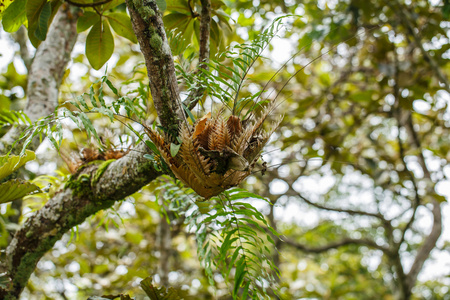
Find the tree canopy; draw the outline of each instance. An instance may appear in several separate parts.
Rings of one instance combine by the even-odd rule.
[[[0,0],[1,41],[0,102],[0,299],[258,299],[449,299],[448,238],[449,154],[450,1],[444,0],[391,1],[197,0]]]

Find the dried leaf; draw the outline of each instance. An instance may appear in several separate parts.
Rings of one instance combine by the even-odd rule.
[[[204,116],[200,119],[195,127],[194,134],[193,132],[192,138],[195,139],[198,135],[202,133],[205,128],[207,122],[211,117],[211,112],[208,113],[208,114]]]

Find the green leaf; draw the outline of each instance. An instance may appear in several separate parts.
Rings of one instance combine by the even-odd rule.
[[[46,39],[46,35],[48,30],[48,22],[50,18],[51,14],[51,6],[50,2],[46,2],[42,9],[41,14],[40,12],[39,18],[37,23],[37,27],[35,31],[35,36],[42,41]]]
[[[27,162],[35,159],[36,158],[35,153],[27,149],[24,156],[0,156],[0,180],[1,180],[13,173]]]
[[[146,140],[145,143],[149,149],[151,149],[155,154],[159,154],[160,153],[155,144],[152,142],[148,140]]]
[[[13,1],[14,0],[0,0],[0,20],[4,15],[5,13],[6,15],[6,11],[7,9]]]
[[[7,32],[14,32],[18,30],[23,23],[27,24],[27,19],[25,7],[26,7],[27,0],[15,0],[6,10],[2,21],[4,30]]]
[[[129,40],[134,43],[137,43],[137,39],[134,33],[131,22],[130,17],[125,13],[111,13],[109,14],[105,14],[104,16],[108,19],[109,23],[115,32],[119,35]]]
[[[163,12],[167,9],[167,5],[165,0],[156,0],[156,3],[160,11]]]
[[[93,26],[88,35],[86,41],[86,55],[91,65],[94,69],[99,70],[109,59],[113,53],[114,49],[114,39],[109,27],[108,23],[105,21],[99,21]]]
[[[39,18],[42,10],[47,3],[47,0],[28,0],[26,6],[26,12],[28,23],[28,35],[32,44],[37,48],[41,40],[37,39],[36,35],[35,37],[35,32],[38,26]]]
[[[192,113],[186,106],[183,102],[182,105],[182,106],[185,111],[188,115],[192,122],[195,123],[195,119]]]
[[[181,144],[177,144],[179,145],[172,143],[171,142],[170,149],[170,150],[172,157],[175,157],[177,154],[181,146]]]
[[[125,2],[125,0],[111,0],[113,1],[109,2],[103,6],[103,11],[106,11],[111,9]]]
[[[101,18],[97,13],[87,11],[80,17],[79,18],[77,22],[77,33],[83,32],[98,22],[100,22]]]
[[[31,193],[36,191],[40,191],[39,187],[29,182],[19,179],[14,179],[0,184],[0,204],[9,202],[15,200],[19,199]]]

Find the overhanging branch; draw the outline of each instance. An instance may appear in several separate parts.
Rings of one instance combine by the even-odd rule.
[[[76,175],[51,199],[35,214],[28,219],[21,229],[17,231],[6,251],[7,256],[6,267],[11,283],[7,290],[0,290],[0,299],[8,299],[8,297],[18,298],[39,261],[45,253],[53,247],[54,243],[60,239],[62,235],[73,227],[81,223],[88,217],[103,209],[109,208],[116,202],[134,193],[161,174],[154,170],[151,162],[142,156],[142,152],[148,151],[142,142],[136,151],[132,151],[122,158],[107,165],[88,165],[80,173]]]

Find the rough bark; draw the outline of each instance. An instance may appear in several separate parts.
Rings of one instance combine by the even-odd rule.
[[[103,209],[109,208],[117,201],[137,191],[159,175],[153,168],[151,162],[142,156],[142,151],[146,151],[145,145],[141,144],[138,151],[132,151],[127,155],[119,160],[98,165],[89,165],[67,182],[64,188],[58,192],[46,203],[44,207],[26,221],[22,228],[17,232],[6,250],[7,257],[6,268],[11,283],[7,290],[0,290],[0,299],[13,299],[18,298],[39,261],[45,253],[53,247],[54,243],[60,239],[62,235],[73,227],[81,223],[88,217]]]
[[[70,60],[70,56],[77,39],[76,25],[78,16],[76,12],[78,9],[71,8],[63,5],[56,15],[50,27],[46,40],[41,43],[37,50],[29,71],[27,87],[27,102],[25,112],[33,122],[41,117],[46,116],[52,113],[58,104],[58,100],[59,88],[67,65]],[[18,126],[12,128],[9,132],[2,137],[0,141],[0,153],[8,152],[11,145],[18,139],[25,128],[24,126]]]
[[[187,122],[181,103],[172,54],[167,39],[162,18],[155,0],[134,1],[127,0],[126,3],[129,10],[134,31],[139,43],[141,51],[145,60],[153,102],[161,124],[166,130],[174,136],[178,136],[178,129],[180,122]]]

